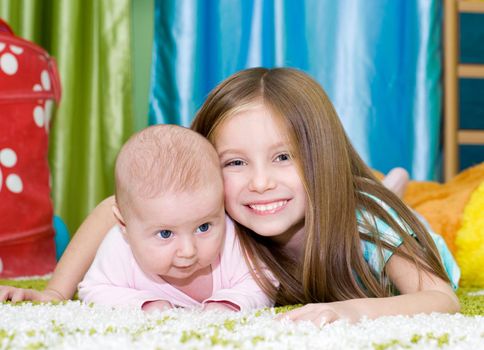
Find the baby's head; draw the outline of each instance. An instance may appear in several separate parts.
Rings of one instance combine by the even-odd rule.
[[[218,155],[212,146],[205,138],[191,130],[179,126],[169,125],[157,125],[145,129],[132,136],[122,148],[118,156],[115,169],[116,203],[114,210],[127,240],[140,267],[146,274],[155,279],[161,278],[172,284],[187,283],[196,272],[206,270],[217,257],[222,246],[225,232],[225,215],[223,201],[223,184]]]

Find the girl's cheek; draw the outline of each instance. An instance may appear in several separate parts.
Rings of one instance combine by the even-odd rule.
[[[236,194],[238,193],[236,183],[232,182],[234,181],[229,181],[225,180],[224,183],[224,194],[225,210],[232,216],[237,214],[233,212],[233,210],[236,206],[237,198]]]
[[[227,211],[236,207],[239,202],[243,199],[245,193],[247,181],[246,177],[241,173],[228,172],[223,174],[224,186],[225,206]]]
[[[227,197],[231,196],[231,194],[235,192],[237,187],[237,183],[233,177],[228,175],[224,175],[223,179],[224,181],[224,192],[227,200]]]
[[[231,208],[233,206],[234,198],[234,197],[231,192],[226,191],[224,196],[225,208],[226,210]]]

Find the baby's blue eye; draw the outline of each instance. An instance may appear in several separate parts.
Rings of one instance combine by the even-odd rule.
[[[210,228],[211,225],[209,223],[205,223],[201,225],[197,228],[197,232],[202,233],[207,232]]]
[[[172,236],[173,232],[169,230],[160,230],[158,233],[158,234],[161,238],[166,239],[170,238]]]

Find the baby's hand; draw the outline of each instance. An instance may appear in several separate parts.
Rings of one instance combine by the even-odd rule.
[[[149,301],[143,304],[142,306],[142,310],[148,312],[152,312],[156,310],[161,311],[167,310],[172,308],[172,306],[168,301],[162,300],[157,300],[153,301]]]
[[[48,289],[43,291],[39,291],[31,289],[18,288],[10,286],[0,286],[0,301],[10,301],[14,303],[21,301],[38,301],[42,302],[59,301],[65,299],[58,292]]]
[[[238,311],[236,308],[229,303],[221,302],[209,302],[204,305],[203,310],[212,310],[231,311]]]

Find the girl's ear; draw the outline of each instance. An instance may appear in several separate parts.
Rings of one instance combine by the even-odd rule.
[[[126,234],[126,228],[125,221],[121,213],[117,204],[116,202],[112,207],[112,209],[113,213],[117,220],[120,226],[123,233],[124,234]]]

